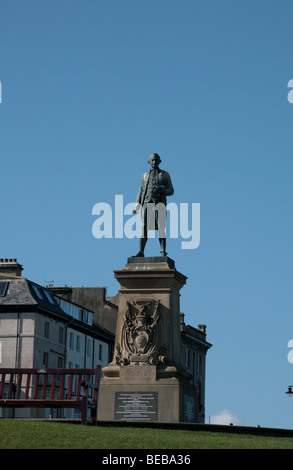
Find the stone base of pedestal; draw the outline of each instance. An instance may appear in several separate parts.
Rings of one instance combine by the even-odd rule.
[[[101,380],[99,395],[98,418],[99,421],[140,421],[169,423],[176,422],[197,422],[198,418],[197,400],[196,393],[194,386],[190,385],[188,378],[181,377],[177,372],[174,367],[167,367],[161,370],[155,366],[122,366],[112,370],[108,370],[104,371],[109,375]],[[116,376],[118,371],[119,377]]]
[[[188,278],[176,270],[174,261],[167,257],[155,257],[143,258],[130,257],[123,269],[113,273],[120,284],[117,322],[114,357],[112,362],[103,369],[103,377],[100,385],[98,409],[98,420],[103,421],[121,420],[136,421],[178,422],[183,421],[198,422],[197,396],[194,385],[190,384],[192,377],[186,373],[181,363],[180,308],[180,290]]]

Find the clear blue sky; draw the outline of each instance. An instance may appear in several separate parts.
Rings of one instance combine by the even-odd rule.
[[[161,168],[170,172],[175,190],[172,202],[201,203],[201,243],[196,250],[181,250],[180,240],[169,240],[168,255],[175,260],[177,269],[189,278],[182,291],[181,308],[189,324],[205,323],[212,347],[207,356],[206,418],[228,409],[234,421],[248,425],[293,428],[293,403],[284,394],[288,384],[293,384],[293,365],[288,362],[288,341],[293,338],[292,267],[292,189],[293,105],[288,102],[288,81],[293,78],[293,3],[289,0],[149,0],[145,2],[133,0],[8,0],[0,4],[0,81],[2,85],[2,102],[0,106],[1,203],[0,257],[17,258],[23,264],[25,277],[41,284],[54,280],[55,285],[107,286],[109,295],[115,295],[119,287],[112,271],[123,268],[128,257],[138,251],[137,239],[95,239],[92,234],[92,208],[97,201],[113,204],[115,194],[123,194],[125,203],[134,202],[142,173],[148,170],[147,158],[154,151],[162,157]],[[146,255],[158,254],[157,239],[147,245]]]

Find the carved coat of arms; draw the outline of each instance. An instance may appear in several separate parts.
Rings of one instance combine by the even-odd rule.
[[[159,325],[160,317],[159,312],[160,300],[148,299],[141,298],[135,299],[127,303],[128,307],[124,317],[124,322],[121,337],[121,344],[117,344],[116,349],[116,362],[124,365],[131,364],[156,364],[166,361],[165,355],[165,348],[159,345]]]

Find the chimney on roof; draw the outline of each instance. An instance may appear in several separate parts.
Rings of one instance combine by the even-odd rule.
[[[199,324],[198,327],[199,331],[204,334],[206,334],[206,325],[202,324]]]
[[[23,269],[22,265],[19,264],[15,258],[13,259],[2,258],[1,260],[0,258],[0,273],[3,274],[11,275],[16,276],[21,276],[22,271]]]

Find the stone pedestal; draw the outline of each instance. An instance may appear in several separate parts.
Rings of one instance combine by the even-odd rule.
[[[182,367],[180,353],[180,290],[186,282],[186,277],[175,269],[174,261],[167,257],[137,258],[132,256],[122,270],[114,271],[115,276],[120,284],[118,312],[114,356],[113,360],[103,371],[99,393],[98,416],[99,421],[125,420],[132,421],[151,421],[166,422],[197,421],[196,396],[195,388],[191,383],[191,377]]]

